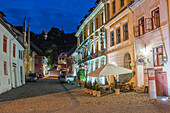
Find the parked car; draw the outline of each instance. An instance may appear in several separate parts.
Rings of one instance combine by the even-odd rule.
[[[62,75],[59,77],[61,82],[65,82],[69,83],[74,81],[74,76],[72,75]]]
[[[37,81],[37,74],[36,73],[32,73],[27,76],[27,81]]]
[[[38,78],[43,78],[43,76],[44,75],[40,74],[39,73]]]

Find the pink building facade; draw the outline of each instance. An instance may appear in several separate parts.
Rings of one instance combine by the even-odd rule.
[[[157,80],[158,76],[155,76],[151,78],[156,81],[155,82],[155,87],[161,86],[160,84],[165,83],[162,88],[160,87],[161,91],[163,88],[165,90],[163,96],[168,95],[170,95],[170,45],[169,32],[167,4],[167,0],[138,0],[132,5],[131,9],[133,10],[134,14],[134,32],[136,51],[136,65],[137,83],[137,87],[141,87],[148,86],[149,84],[149,80],[151,80],[152,79],[148,77],[149,75],[149,71],[153,69],[154,75],[159,75],[160,73],[164,73],[165,74],[161,77],[162,81],[162,83],[159,78],[157,82]],[[159,96],[158,93],[160,91],[156,90],[157,96]]]

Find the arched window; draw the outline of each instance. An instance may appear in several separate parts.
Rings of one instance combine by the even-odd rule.
[[[130,67],[131,61],[131,57],[129,53],[126,53],[124,57],[124,68],[131,69],[131,65]]]

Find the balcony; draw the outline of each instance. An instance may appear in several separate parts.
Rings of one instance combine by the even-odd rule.
[[[158,18],[157,20],[153,18],[145,18],[145,24],[142,26],[134,26],[134,36],[137,37],[144,35],[144,34],[156,29],[160,27],[160,21]]]

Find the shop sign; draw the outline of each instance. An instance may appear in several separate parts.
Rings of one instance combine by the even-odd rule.
[[[92,59],[96,58],[97,57],[97,53],[91,55]]]

